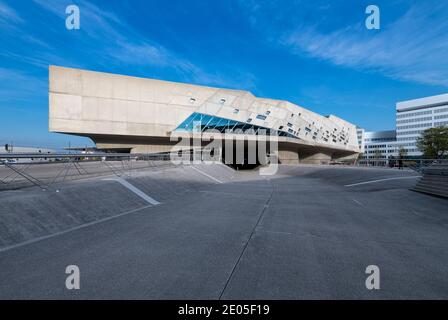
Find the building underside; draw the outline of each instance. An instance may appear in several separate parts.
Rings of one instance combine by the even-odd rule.
[[[256,150],[256,163],[261,164],[268,162],[268,159],[259,159],[258,144],[264,144],[267,156],[275,156],[279,163],[286,164],[327,164],[332,161],[353,160],[357,158],[358,154],[348,151],[328,148],[323,146],[310,145],[294,141],[290,138],[283,139],[279,138],[273,151],[268,142],[262,141],[255,142],[256,149],[251,148],[248,144],[251,139],[241,139],[235,138],[228,141],[220,139],[208,138],[200,137],[195,139],[193,135],[178,135],[177,139],[171,138],[133,136],[94,135],[87,136],[94,141],[98,149],[108,152],[137,153],[145,154],[148,153],[158,153],[183,152],[187,154],[191,152],[196,148],[205,153],[209,153],[213,150],[216,150],[216,154],[220,156],[220,160],[224,161],[226,158],[226,153],[231,153],[234,164],[247,164],[250,151]],[[218,147],[213,146],[209,146],[211,142],[217,142]],[[240,144],[243,145],[243,149],[236,147]],[[240,158],[236,155],[242,151]],[[184,144],[178,144],[182,140]]]

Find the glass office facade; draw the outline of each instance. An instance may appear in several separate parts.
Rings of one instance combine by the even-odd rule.
[[[282,136],[296,138],[295,136],[283,131],[271,129],[265,127],[254,125],[250,123],[251,119],[248,119],[249,122],[241,122],[209,115],[198,113],[193,113],[176,128],[175,131],[192,132],[203,132],[207,130],[216,130],[222,133],[253,134],[258,135],[258,134]]]

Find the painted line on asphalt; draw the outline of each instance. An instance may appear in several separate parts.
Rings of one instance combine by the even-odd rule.
[[[127,181],[121,178],[111,178],[109,179],[105,179],[103,180],[116,181],[118,182],[144,200],[149,203],[153,205],[158,205],[161,203],[146,194],[139,189],[137,188]]]
[[[208,174],[193,166],[190,167],[195,170],[205,176],[213,180],[218,183],[222,184],[223,182],[216,178]]]
[[[146,206],[135,209],[116,215],[97,220],[84,224],[65,230],[48,235],[36,238],[20,243],[2,248],[0,248],[0,254],[6,251],[24,246],[45,240],[51,238],[62,235],[81,229],[94,225],[104,222],[140,211],[152,207],[152,205],[146,205]]]
[[[353,201],[361,206],[363,206],[362,203],[355,199],[352,199]]]
[[[288,232],[279,231],[265,230],[261,229],[257,229],[257,232],[261,232],[268,233],[277,234],[292,235],[292,233]]]
[[[368,181],[362,182],[346,185],[344,186],[346,187],[350,187],[360,185],[375,183],[385,181],[394,180],[405,179],[409,179],[413,178],[413,179],[422,177],[420,176],[411,176],[409,177],[398,177],[381,179]]]

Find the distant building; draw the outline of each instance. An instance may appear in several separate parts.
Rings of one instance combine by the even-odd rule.
[[[434,127],[448,125],[448,94],[441,95],[433,96],[418,99],[400,102],[396,103],[396,121],[397,143],[407,151],[407,156],[421,156],[422,152],[417,147],[416,143],[418,138],[424,130]]]
[[[396,130],[389,130],[387,131],[364,132],[364,150],[363,155],[359,162],[362,164],[379,165],[388,165],[391,158],[398,156],[399,148],[396,138]]]
[[[77,153],[85,154],[102,153],[103,151],[98,149],[95,147],[71,147],[67,148],[64,148],[64,150],[66,150],[69,152],[74,151]]]
[[[365,151],[365,143],[364,139],[365,134],[365,130],[361,128],[357,127],[356,129],[357,133],[357,136],[360,153],[363,154]]]
[[[14,153],[15,154],[40,154],[36,157],[24,158],[18,158],[8,159],[7,161],[11,163],[22,163],[43,162],[52,161],[55,159],[45,157],[45,155],[52,154],[56,153],[56,151],[52,149],[43,148],[29,147],[19,147],[10,145],[6,145],[0,149],[0,160],[6,160],[6,158],[2,158],[2,155]]]
[[[400,149],[405,150],[405,157],[421,157],[422,153],[417,146],[417,140],[425,129],[448,125],[448,94],[444,94],[424,98],[400,102],[396,103],[396,130],[368,132],[361,128],[357,127],[358,144],[362,155],[359,162],[361,164],[367,164],[388,165],[391,159],[397,159],[400,155]]]

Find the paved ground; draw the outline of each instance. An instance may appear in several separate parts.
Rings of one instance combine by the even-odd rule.
[[[448,201],[407,190],[416,183],[415,172],[386,169],[372,169],[302,166],[282,166],[276,176],[260,177],[256,171],[235,173],[221,167],[203,165],[166,170],[162,173],[129,177],[125,180],[163,204],[153,206],[120,185],[110,186],[116,182],[96,179],[60,184],[60,192],[39,196],[39,190],[29,189],[15,195],[17,203],[28,197],[28,206],[40,203],[41,209],[55,201],[62,201],[51,212],[60,223],[52,229],[45,226],[52,221],[40,221],[38,231],[14,232],[30,242],[11,248],[0,249],[0,298],[51,298],[236,299],[347,299],[407,299],[448,299]],[[63,193],[86,189],[95,190],[95,199],[104,189],[102,203],[73,205]],[[381,290],[370,291],[365,288],[365,267],[374,264],[381,269]],[[8,209],[0,208],[0,224],[9,221],[9,227],[3,233],[11,231],[10,220],[3,218],[14,210],[28,226],[33,226],[33,210],[18,209],[10,203]],[[65,287],[66,265],[78,265],[81,272],[81,289],[69,291]],[[45,238],[35,242],[25,234],[39,235]],[[11,197],[10,193],[0,193],[0,203]],[[56,215],[62,211],[64,217],[76,217],[68,222]],[[95,207],[102,207],[101,214],[97,214]],[[104,210],[105,203],[114,207]]]

